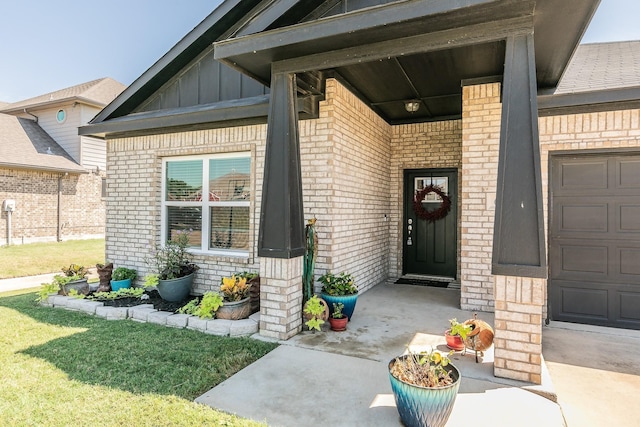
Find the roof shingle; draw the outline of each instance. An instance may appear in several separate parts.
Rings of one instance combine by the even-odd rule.
[[[31,98],[6,105],[0,107],[0,112],[7,112],[20,110],[67,100],[86,100],[103,107],[112,101],[124,90],[126,86],[111,78],[102,78],[74,86]]]
[[[82,166],[78,165],[62,147],[34,121],[5,114],[0,114],[0,166],[27,169],[77,173],[83,173],[87,172]]]
[[[562,94],[597,91],[634,87],[640,86],[640,41],[627,41],[621,42],[598,43],[579,45],[554,94]]]

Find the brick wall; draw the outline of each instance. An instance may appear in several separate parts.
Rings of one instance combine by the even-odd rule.
[[[102,196],[102,176],[93,174],[77,174],[61,175],[57,173],[7,169],[0,169],[0,202],[6,199],[15,199],[16,209],[12,216],[12,243],[17,244],[56,240],[58,231],[58,181],[60,177],[62,186],[60,227],[62,240],[104,236],[105,226],[105,202]],[[0,244],[6,244],[6,213],[2,211],[0,217]]]
[[[391,138],[391,160],[390,171],[391,190],[390,263],[389,273],[391,277],[402,276],[403,228],[404,169],[441,168],[458,168],[458,194],[461,194],[462,183],[461,177],[462,155],[462,122],[458,120],[393,126]],[[461,197],[458,197],[458,261],[460,254],[460,227]],[[460,278],[459,261],[457,278]]]
[[[491,265],[495,207],[495,200],[501,118],[500,87],[498,83],[463,87],[462,150],[461,262],[461,308],[467,310],[494,311],[494,278],[491,274]]]
[[[252,152],[253,175],[261,178],[264,165],[264,143],[266,136],[266,125],[249,126],[108,140],[107,146],[107,210],[106,255],[108,260],[119,266],[137,268],[140,278],[151,271],[145,261],[155,244],[160,242],[161,212],[160,194],[162,173],[162,159],[166,157],[248,151]],[[245,270],[258,271],[259,265],[255,262],[258,228],[254,225],[258,216],[261,193],[253,180],[250,215],[253,244],[247,257],[212,256],[196,255],[193,261],[201,267],[196,276],[194,290],[199,293],[218,289],[221,277]]]
[[[326,101],[321,104],[321,116],[316,125],[321,127],[315,138],[319,142],[330,146],[329,157],[325,157],[321,168],[315,169],[315,174],[329,173],[324,184],[314,181],[315,191],[309,191],[320,197],[319,203],[329,208],[328,212],[317,215],[320,226],[320,241],[325,240],[332,258],[321,260],[319,274],[324,273],[323,266],[335,273],[344,271],[352,273],[359,289],[365,290],[380,283],[388,277],[390,198],[391,190],[389,178],[390,139],[390,126],[335,80],[328,80],[326,87]],[[316,213],[317,203],[310,203],[309,215]]]

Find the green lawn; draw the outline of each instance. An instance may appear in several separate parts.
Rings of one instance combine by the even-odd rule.
[[[272,350],[276,345],[246,338],[217,337],[193,331],[125,320],[109,321],[81,313],[37,306],[34,302],[35,294],[0,293],[0,420],[0,425],[33,426],[200,426],[205,425],[228,426],[256,426],[260,424],[234,417],[195,403],[193,399]]]
[[[92,239],[90,240],[72,240],[60,242],[38,243],[20,245],[4,246],[0,247],[0,279],[6,278],[28,276],[47,273],[59,273],[62,266],[68,266],[73,263],[93,268],[97,263],[104,263],[105,251],[105,239]]]

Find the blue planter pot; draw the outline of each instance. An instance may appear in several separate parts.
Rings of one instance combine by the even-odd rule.
[[[190,275],[175,279],[159,280],[157,285],[157,289],[162,299],[171,302],[179,302],[184,300],[189,296],[193,282],[194,277],[194,273],[190,274]]]
[[[333,296],[322,292],[320,297],[327,302],[330,313],[330,317],[333,313],[333,303],[340,303],[344,304],[343,313],[345,315],[351,320],[354,312],[357,300],[358,294],[349,295],[341,296]]]
[[[457,395],[460,383],[460,375],[459,370],[450,364],[445,368],[451,371],[451,375],[454,379],[454,383],[445,387],[433,388],[421,387],[406,383],[395,378],[391,373],[391,368],[396,359],[389,361],[389,376],[398,412],[403,423],[407,427],[444,427],[448,420],[454,405]]]
[[[131,279],[123,279],[125,280],[120,280],[116,281],[112,280],[110,281],[112,291],[116,291],[120,289],[129,288],[131,287]]]

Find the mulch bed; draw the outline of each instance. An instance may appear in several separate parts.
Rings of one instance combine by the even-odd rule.
[[[144,295],[148,296],[148,299],[128,297],[114,300],[102,300],[96,299],[95,301],[103,302],[105,306],[122,307],[130,307],[145,304],[153,304],[154,308],[161,311],[165,311],[174,313],[192,299],[197,298],[191,296],[180,302],[170,302],[162,299],[157,291],[153,290],[151,291],[147,291]]]

